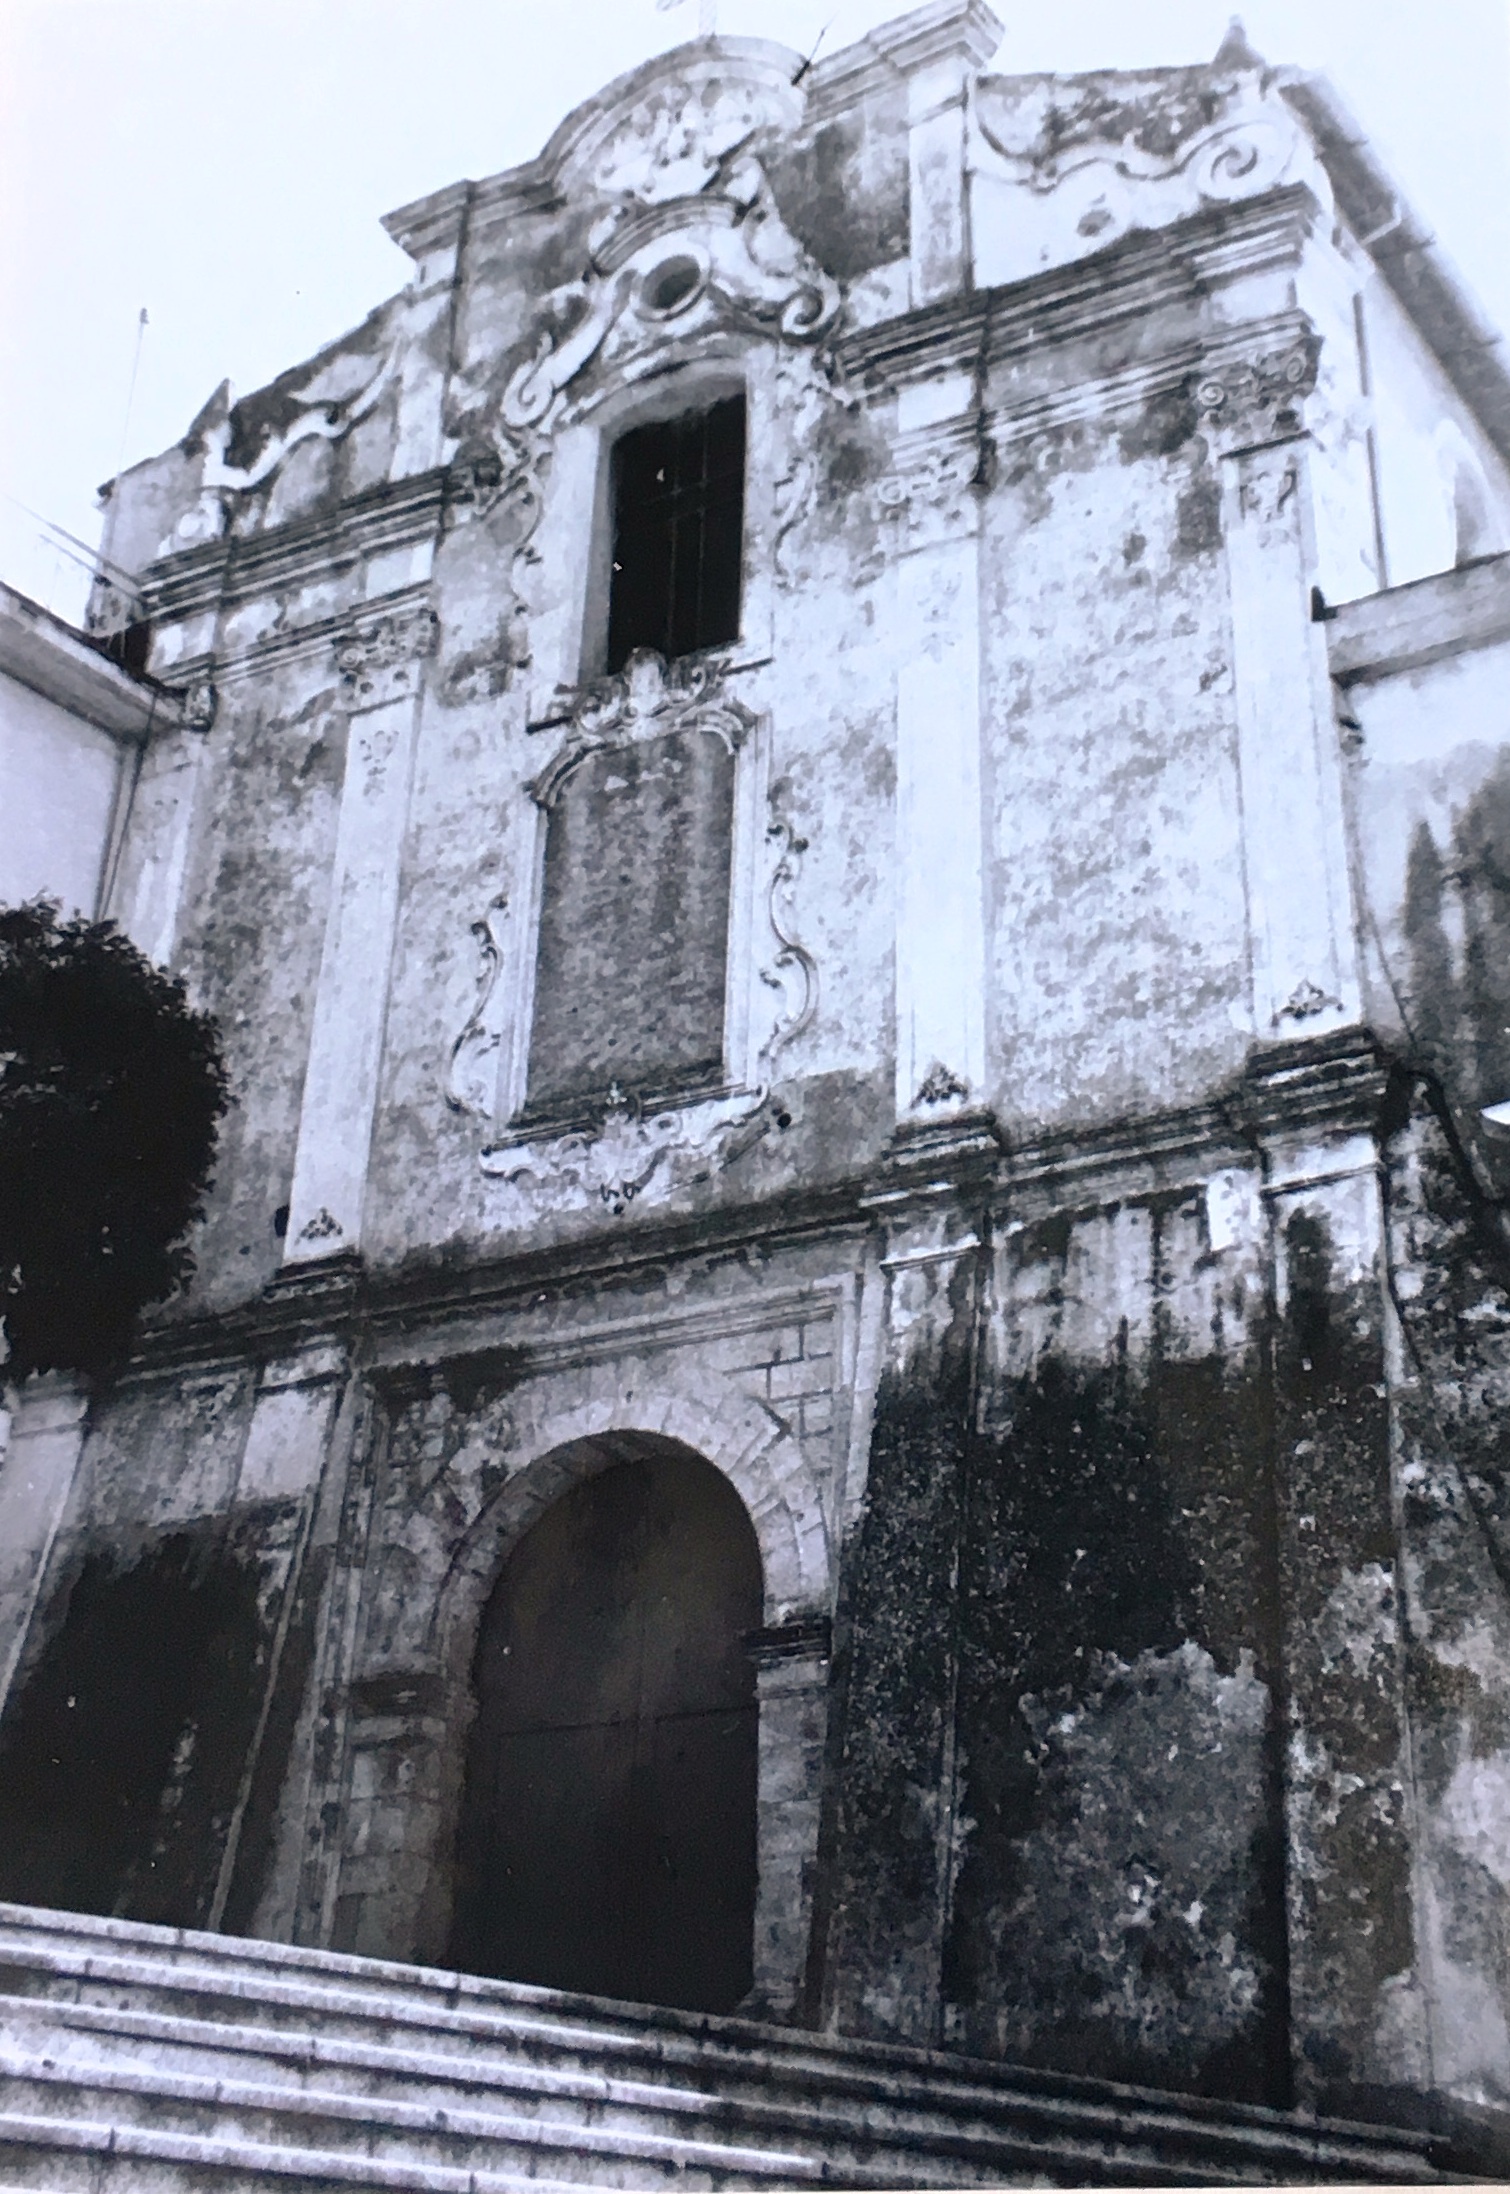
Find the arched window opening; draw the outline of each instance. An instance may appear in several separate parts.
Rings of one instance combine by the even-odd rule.
[[[731,2011],[751,1988],[756,1859],[756,1701],[746,1638],[762,1620],[761,1563],[753,1527],[735,1490],[709,1462],[674,1443],[644,1441],[642,1453],[614,1463],[555,1502],[511,1553],[482,1618],[474,1666],[475,1703],[458,1848],[452,1962],[476,1973],[626,1999],[707,2011]]]

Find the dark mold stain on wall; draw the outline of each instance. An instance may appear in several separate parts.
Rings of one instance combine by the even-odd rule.
[[[974,1279],[967,1262],[953,1272],[937,1331],[908,1348],[882,1375],[875,1404],[865,1513],[839,1628],[847,1691],[832,1914],[827,1923],[829,2014],[851,2030],[935,2040],[941,1904],[940,1805],[952,1728],[956,1641],[954,1581],[958,1556],[972,1380]]]
[[[866,1505],[846,1613],[848,1663],[832,1921],[825,1942],[829,2001],[847,2023],[1010,2059],[1270,2103],[1287,2101],[1286,1952],[1275,1693],[1279,1614],[1273,1549],[1272,1423],[1262,1362],[1251,1347],[1193,1356],[1129,1347],[1128,1325],[1101,1362],[1065,1338],[1014,1375],[992,1374],[976,1394],[968,1280],[956,1272],[949,1325],[885,1375],[877,1396]],[[1017,1265],[1063,1270],[1075,1223],[1065,1217],[1025,1231]],[[1164,1262],[1156,1224],[1149,1282]]]
[[[219,1861],[258,1715],[258,1677],[265,1634],[256,1565],[211,1528],[191,1527],[161,1537],[135,1554],[98,1550],[86,1554],[66,1594],[66,1608],[0,1730],[0,1895],[13,1900],[176,1925],[204,1925],[214,1896]]]
[[[1190,1409],[1189,1371],[1168,1401],[1123,1361],[1089,1368],[1049,1354],[994,1401],[995,1435],[982,1442],[974,1474],[961,1584],[963,1635],[959,1722],[961,1864],[954,1892],[946,1976],[950,2035],[960,2046],[1064,2067],[1269,2100],[1277,1942],[1268,1751],[1270,1705],[1259,1626],[1208,1620],[1233,1611],[1229,1594],[1203,1591],[1205,1550],[1177,1498],[1174,1447],[1226,1448],[1244,1407],[1207,1374],[1208,1420]],[[1259,1458],[1237,1446],[1247,1496],[1262,1492]],[[1218,1567],[1247,1549],[1212,1547]]]
[[[825,269],[842,282],[850,282],[879,266],[905,256],[909,247],[908,160],[906,120],[899,103],[854,112],[822,125],[809,141],[776,151],[770,163],[772,190],[786,224]]]

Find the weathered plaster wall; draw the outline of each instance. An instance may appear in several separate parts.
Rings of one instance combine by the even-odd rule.
[[[1505,879],[1510,833],[1510,643],[1494,641],[1350,681],[1344,689],[1342,730],[1354,807],[1370,980],[1370,1012],[1376,1026],[1393,1030],[1410,1053],[1444,1077],[1475,1136],[1478,1110],[1510,1095]]]
[[[255,1294],[274,1275],[283,1252],[278,1213],[286,1212],[327,903],[348,728],[329,689],[307,692],[307,680],[286,674],[241,686],[205,740],[196,791],[196,827],[182,885],[183,913],[173,963],[219,1022],[236,1102],[222,1126],[209,1215],[200,1235],[200,1274],[189,1306],[196,1313]]]
[[[1414,1822],[1418,1855],[1413,1886],[1422,2002],[1412,2057],[1402,2050],[1404,2074],[1474,2106],[1504,2109],[1510,2094],[1510,1734],[1505,1703],[1510,1696],[1510,1489],[1502,1431],[1510,1366],[1510,1248],[1502,1205],[1486,1198],[1440,1095],[1401,1079],[1387,1179],[1393,1299],[1399,1327],[1400,1381],[1396,1406]]]
[[[985,587],[992,1017],[990,1100],[1014,1133],[1117,1117],[1142,1106],[1196,1096],[1239,1064],[1248,1040],[1246,928],[1219,486],[1177,405],[1163,401],[1120,425],[1075,424],[1008,446],[986,514]]]
[[[1377,455],[1378,497],[1387,577],[1380,581],[1394,587],[1510,546],[1510,479],[1503,461],[1380,275],[1370,270],[1361,283],[1362,336],[1366,344]]]
[[[58,898],[66,913],[91,917],[96,913],[121,771],[121,744],[107,732],[9,676],[0,676],[0,804],[6,819],[0,839],[0,903],[17,905],[42,893]]]
[[[222,1020],[237,1086],[195,1287],[89,1426],[39,1415],[27,1434],[48,1470],[7,1499],[48,1564],[4,1742],[38,1769],[77,1667],[109,1710],[108,1654],[161,1601],[194,1681],[161,1699],[129,1849],[79,1863],[66,1895],[387,1956],[443,1956],[479,1613],[511,1545],[582,1475],[671,1440],[722,1468],[750,1512],[764,1569],[755,2006],[777,2015],[1226,2096],[1388,2112],[1433,2089],[1486,2108],[1505,2096],[1503,1675],[1499,1210],[1451,1157],[1453,1119],[1507,1095],[1503,630],[1347,671],[1340,701],[1351,788],[1344,836],[1323,650],[1308,596],[1373,582],[1374,517],[1349,261],[1331,247],[1325,178],[1241,54],[1217,70],[961,93],[970,39],[934,52],[938,16],[814,79],[812,127],[780,51],[741,47],[739,96],[775,102],[736,200],[726,165],[744,125],[708,88],[704,48],[563,124],[543,162],[396,214],[416,281],[352,335],[240,406],[214,399],[181,447],[120,489],[122,541],[177,544],[152,577],[162,666],[216,672],[219,714],[149,745],[115,905]],[[546,1158],[520,1135],[544,782],[609,714],[681,722],[707,703],[736,749],[727,1044],[748,1116],[641,1178],[645,1124],[616,1113]],[[703,697],[654,667],[582,694],[603,660],[604,449],[627,422],[744,384],[750,408],[744,630]],[[1447,1095],[1431,1119],[1398,1103],[1357,1013],[1352,890],[1372,962],[1370,1008]],[[667,333],[642,238],[734,254]],[[0,1614],[26,1628],[25,1579],[8,1572]]]
[[[1285,1933],[1281,1907],[1273,1687],[1280,1651],[1263,1349],[1264,1283],[1255,1183],[1237,1172],[1213,1190],[1228,1231],[1210,1228],[1205,1195],[1178,1192],[1039,1221],[998,1221],[988,1264],[968,1248],[954,1265],[893,1265],[895,1354],[878,1390],[865,1510],[848,1587],[851,1660],[830,1946],[832,2011],[842,2024],[1120,2077],[1264,2096],[1282,2084]]]

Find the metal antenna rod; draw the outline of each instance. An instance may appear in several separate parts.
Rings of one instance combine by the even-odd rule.
[[[145,331],[148,325],[148,312],[144,305],[139,314],[136,339],[123,423],[120,453],[116,470],[116,478],[124,468],[135,392]]]

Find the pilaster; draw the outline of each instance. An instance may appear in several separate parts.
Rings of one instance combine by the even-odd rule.
[[[804,1981],[813,1911],[821,1788],[828,1717],[829,1625],[826,1619],[796,1620],[756,1634],[749,1647],[755,1663],[759,1717],[757,1872],[752,2010],[765,2017],[787,2017],[799,1999]]]
[[[1313,2108],[1347,2108],[1350,2094],[1389,2082],[1414,1974],[1404,1646],[1388,1400],[1389,1346],[1377,1148],[1371,1131],[1338,1124],[1329,1131],[1276,1127],[1263,1138],[1275,1278],[1274,1423],[1281,1636],[1291,2055],[1296,2101]]]
[[[842,1692],[843,1726],[828,1847],[829,1897],[816,1960],[820,2022],[833,2029],[936,2046],[941,2038],[943,1960],[957,1847],[955,1729],[959,1649],[957,1587],[972,1441],[981,1292],[987,1271],[983,1195],[971,1194],[968,1164],[927,1165],[927,1146],[903,1160],[873,1198],[887,1289],[884,1352],[875,1403],[864,1512],[847,1554],[840,1623],[846,1671]]]
[[[978,478],[983,460],[972,417],[907,436],[883,496],[893,529],[897,679],[897,810],[895,882],[896,1108],[898,1122],[941,1120],[977,1105],[985,1077],[985,955],[981,764],[981,666]]]
[[[284,1265],[301,1263],[360,1248],[364,1191],[377,1096],[398,905],[403,839],[424,660],[434,650],[437,621],[426,603],[410,603],[364,623],[337,651],[347,722],[347,749],[330,898],[300,1115]]]
[[[1304,331],[1290,333],[1275,348],[1213,366],[1198,384],[1197,402],[1220,464],[1230,588],[1244,860],[1249,911],[1253,1026],[1259,1042],[1325,1034],[1359,1019],[1360,994],[1340,770],[1324,630],[1312,617],[1311,594],[1316,568],[1311,476],[1312,444],[1303,424],[1304,402],[1315,384],[1316,344]]]
[[[971,75],[991,57],[1002,39],[1003,27],[983,0],[936,0],[871,33],[867,42],[907,78],[909,142],[910,304],[916,309],[971,286],[966,153],[966,117]]]
[[[312,1850],[319,1850],[318,1799],[325,1795],[325,1702],[332,1660],[339,1663],[347,1627],[334,1567],[348,1489],[346,1459],[352,1444],[354,1396],[349,1347],[332,1333],[315,1330],[302,1345],[266,1363],[261,1373],[238,1479],[237,1502],[283,1504],[284,1528],[269,1534],[286,1563],[280,1614],[266,1678],[263,1709],[222,1867],[211,1924],[280,1941],[301,1940],[299,1893]],[[336,1315],[349,1305],[350,1288],[317,1291]]]

